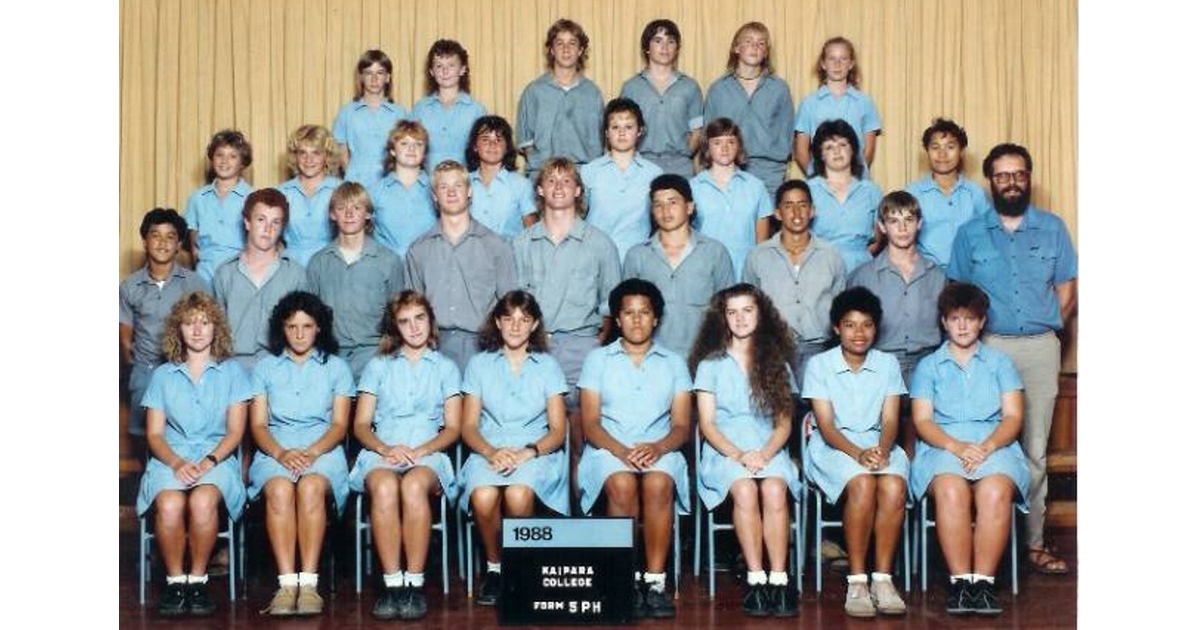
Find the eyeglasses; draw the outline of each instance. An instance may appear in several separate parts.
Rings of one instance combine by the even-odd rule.
[[[993,173],[991,179],[996,183],[1000,185],[1007,185],[1015,181],[1022,184],[1028,183],[1030,176],[1030,171],[1026,170],[1020,170],[1012,172],[1001,172]]]

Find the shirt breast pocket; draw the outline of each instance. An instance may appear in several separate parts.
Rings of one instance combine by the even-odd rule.
[[[1054,273],[1058,263],[1058,256],[1053,247],[1043,242],[1030,248],[1026,263],[1028,268],[1024,274],[1023,278],[1038,286],[1044,286],[1052,284]]]
[[[999,252],[990,248],[977,248],[970,254],[972,272],[972,276],[979,279],[988,280],[996,278],[999,272],[1000,258]]]

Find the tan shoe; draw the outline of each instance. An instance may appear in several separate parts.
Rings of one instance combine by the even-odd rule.
[[[288,616],[295,615],[297,611],[297,604],[298,588],[294,586],[287,586],[278,588],[268,606],[259,612],[275,616]]]
[[[847,614],[852,617],[863,618],[868,618],[876,616],[876,609],[873,603],[868,587],[866,583],[854,583],[848,584],[847,593],[844,609]]]
[[[323,599],[318,593],[316,586],[306,585],[299,587],[296,606],[296,614],[301,615],[317,615],[322,613],[323,609]]]
[[[887,615],[902,615],[906,613],[906,605],[890,579],[879,580],[871,579],[870,594],[878,612]]]

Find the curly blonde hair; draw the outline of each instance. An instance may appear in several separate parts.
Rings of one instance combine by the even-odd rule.
[[[314,147],[325,154],[325,173],[340,172],[341,154],[339,145],[328,129],[320,125],[305,124],[296,129],[290,136],[287,147],[287,166],[293,176],[300,174],[296,154],[303,145]]]
[[[164,324],[163,341],[163,349],[167,362],[181,363],[187,360],[187,347],[181,332],[181,326],[197,314],[205,315],[214,326],[214,336],[210,351],[212,359],[220,361],[233,355],[233,341],[225,315],[219,304],[207,292],[197,291],[186,295],[178,300],[172,308]]]

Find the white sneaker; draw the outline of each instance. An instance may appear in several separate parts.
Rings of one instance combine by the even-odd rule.
[[[845,606],[845,611],[850,617],[867,618],[876,616],[876,609],[866,583],[853,583],[848,585]]]
[[[873,579],[870,588],[870,595],[879,613],[887,615],[902,615],[906,613],[906,606],[890,579]]]

